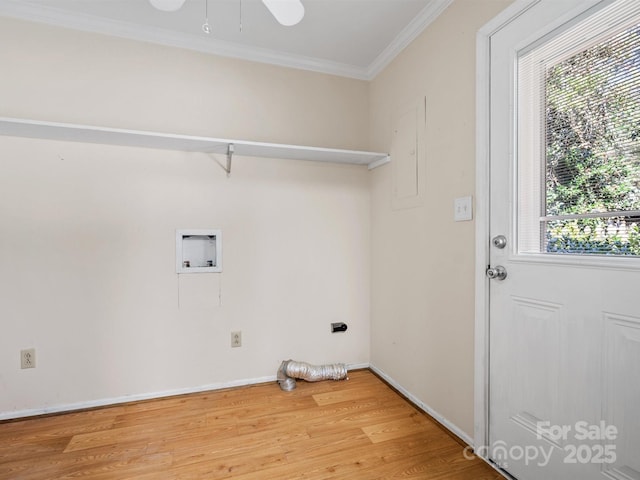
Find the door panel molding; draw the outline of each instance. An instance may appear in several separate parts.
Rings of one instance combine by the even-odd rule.
[[[616,462],[604,465],[603,473],[615,480],[640,480],[640,461],[636,452],[628,451],[617,439],[638,435],[637,421],[632,418],[625,418],[624,412],[634,412],[634,418],[638,417],[638,401],[640,397],[640,385],[638,381],[638,375],[623,375],[623,366],[628,369],[630,365],[636,365],[636,373],[640,373],[640,318],[612,313],[603,312],[605,336],[605,342],[603,372],[603,391],[605,392],[603,406],[603,418],[607,425],[617,426],[617,434],[615,439],[603,439],[603,444],[615,444]],[[640,443],[640,438],[625,443],[631,445]],[[633,404],[629,404],[629,399],[637,399]]]

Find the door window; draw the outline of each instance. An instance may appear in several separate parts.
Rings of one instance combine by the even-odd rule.
[[[518,249],[520,253],[603,255],[627,255],[640,256],[640,9],[636,1],[616,3],[553,38],[523,51],[519,56],[517,89],[518,121],[517,153],[518,165]]]

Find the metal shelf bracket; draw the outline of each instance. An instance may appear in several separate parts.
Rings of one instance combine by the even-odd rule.
[[[225,170],[227,174],[228,178],[230,176],[231,172],[231,170],[232,158],[235,151],[235,147],[233,143],[229,143],[227,147],[227,164]]]

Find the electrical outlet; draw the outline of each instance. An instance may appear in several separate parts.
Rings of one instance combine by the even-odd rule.
[[[242,345],[242,333],[239,331],[234,331],[236,332],[231,332],[231,347],[241,347]]]
[[[33,368],[37,367],[36,366],[35,348],[21,350],[20,354],[21,360],[21,369]]]

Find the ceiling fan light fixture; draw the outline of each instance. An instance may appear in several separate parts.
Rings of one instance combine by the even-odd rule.
[[[149,0],[150,4],[157,9],[162,11],[171,12],[179,10],[185,2],[185,0]]]
[[[300,0],[262,0],[263,3],[279,23],[284,26],[292,26],[298,24],[304,16],[305,10],[303,5]]]
[[[212,30],[210,24],[209,26],[208,17],[208,0],[205,0],[205,21],[202,27],[203,32],[207,34],[210,34]]]

